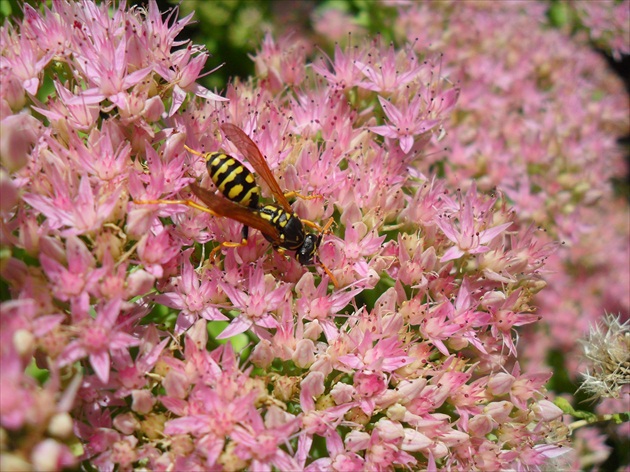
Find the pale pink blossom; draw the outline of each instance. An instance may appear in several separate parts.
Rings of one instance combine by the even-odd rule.
[[[95,319],[89,318],[83,321],[79,333],[79,338],[69,343],[59,358],[59,365],[64,366],[88,356],[91,365],[99,379],[106,385],[110,375],[110,351],[123,350],[140,344],[140,340],[124,331],[119,327],[114,326],[120,313],[121,299],[116,299],[109,302],[100,308]]]

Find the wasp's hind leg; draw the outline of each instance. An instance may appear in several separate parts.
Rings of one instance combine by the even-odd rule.
[[[246,246],[248,242],[249,226],[244,225],[241,232],[241,236],[242,238],[240,243],[231,242],[229,241],[225,241],[220,244],[212,250],[209,256],[209,260],[215,261],[217,253],[223,248],[235,248],[239,247]]]
[[[244,224],[241,233],[242,239],[241,243],[244,245],[247,244],[248,237],[249,227],[245,225]]]
[[[297,198],[305,200],[307,200],[323,198],[323,195],[318,194],[308,195],[304,195],[296,191],[289,191],[291,192],[284,193],[285,198],[290,199]]]
[[[146,205],[155,204],[178,204],[185,205],[190,207],[210,214],[214,216],[221,216],[216,213],[210,209],[191,200],[166,200],[159,199],[155,200],[134,200],[133,203],[138,204]]]

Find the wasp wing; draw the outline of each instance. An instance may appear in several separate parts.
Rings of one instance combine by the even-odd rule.
[[[251,164],[255,170],[267,184],[275,198],[276,202],[288,212],[293,214],[293,209],[285,196],[268,165],[264,157],[257,146],[246,133],[234,124],[225,123],[220,126],[226,137],[235,144],[235,145]]]
[[[262,218],[256,211],[233,202],[217,195],[208,190],[201,187],[191,182],[190,188],[194,195],[206,205],[211,210],[220,216],[233,219],[249,227],[255,228],[268,237],[275,241],[280,239],[280,235],[278,229],[268,221]]]

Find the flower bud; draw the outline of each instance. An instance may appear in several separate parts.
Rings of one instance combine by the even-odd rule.
[[[16,204],[18,200],[18,190],[14,183],[10,177],[4,170],[5,169],[0,169],[0,211],[4,213],[8,213]]]
[[[491,416],[483,414],[477,415],[470,419],[468,425],[468,431],[471,436],[476,437],[483,437],[490,433],[494,429],[496,425]]]
[[[404,428],[404,437],[401,449],[405,451],[412,452],[417,452],[428,448],[432,444],[432,440],[430,438],[423,434],[410,428]]]
[[[297,390],[299,382],[299,377],[279,376],[275,379],[274,384],[273,395],[281,401],[286,402],[290,400],[294,395]]]
[[[331,391],[331,395],[337,405],[345,404],[351,402],[355,391],[354,387],[348,384],[344,383],[337,383],[332,387]]]
[[[366,397],[370,397],[378,394],[384,391],[387,386],[383,374],[366,372],[357,372],[354,376],[354,385],[359,395]]]
[[[28,461],[21,457],[17,454],[13,454],[9,452],[4,452],[0,456],[0,470],[5,471],[27,471],[32,470],[32,465]]]
[[[163,414],[148,414],[145,418],[141,423],[141,432],[145,434],[149,439],[155,439],[164,437],[164,425],[167,421],[167,417]]]
[[[160,120],[165,110],[164,104],[159,96],[155,96],[147,100],[143,112],[144,116],[148,123],[152,123]]]
[[[53,416],[50,421],[47,428],[50,435],[60,439],[64,439],[70,437],[73,432],[73,422],[72,418],[68,413],[64,412],[65,413],[58,413]]]
[[[16,350],[19,356],[24,360],[28,360],[32,355],[35,348],[35,336],[29,331],[25,329],[17,329],[13,335],[13,343]]]
[[[27,155],[38,136],[41,125],[35,118],[28,114],[22,113],[4,118],[0,123],[0,163],[10,172],[16,172],[27,164]]]
[[[377,423],[375,429],[378,430],[379,437],[383,440],[387,442],[391,442],[396,443],[400,440],[404,438],[404,431],[403,426],[399,423],[391,421],[392,420],[381,418]]]
[[[275,356],[274,355],[273,350],[269,341],[261,339],[257,345],[254,348],[250,357],[250,361],[256,366],[264,369],[270,366]]]
[[[318,320],[316,320],[307,324],[303,336],[305,338],[307,338],[315,341],[322,335],[323,330]]]
[[[488,385],[488,389],[491,394],[498,396],[503,395],[509,392],[515,380],[515,379],[512,375],[505,373],[499,373],[490,378]]]
[[[320,372],[310,372],[304,379],[301,383],[301,386],[305,393],[312,397],[317,397],[323,394],[325,390],[324,380],[324,375]]]
[[[134,414],[130,412],[126,412],[118,415],[113,419],[113,425],[117,430],[126,435],[130,435],[134,433],[140,426],[139,422]]]
[[[550,401],[542,399],[532,406],[532,409],[535,415],[538,420],[548,422],[560,418],[564,412],[560,408]]]
[[[507,401],[491,402],[484,409],[484,413],[492,417],[497,423],[502,424],[509,420],[510,416],[509,416],[513,408],[512,402]]]
[[[153,287],[155,281],[155,277],[142,269],[140,269],[127,276],[127,287],[126,291],[129,298],[148,293]]]
[[[42,441],[33,448],[31,454],[32,465],[35,470],[44,472],[60,470],[74,463],[74,459],[71,454],[64,445],[50,438]]]
[[[3,97],[7,102],[12,111],[17,112],[21,110],[26,103],[26,97],[24,88],[19,78],[12,74],[8,74],[3,80],[2,86],[3,90]]]
[[[351,451],[360,451],[366,449],[369,445],[371,437],[368,433],[356,430],[353,430],[348,433],[344,441],[347,449]]]
[[[148,390],[133,390],[132,393],[132,403],[131,407],[133,411],[143,415],[148,413],[152,410],[155,403],[155,400],[152,395]]]
[[[315,347],[314,342],[310,339],[303,339],[298,342],[296,348],[292,356],[292,359],[297,366],[304,369],[309,367],[315,360]]]
[[[388,408],[386,414],[389,419],[396,421],[403,421],[404,418],[407,412],[408,411],[406,407],[398,403]]]
[[[171,369],[166,374],[162,383],[167,396],[182,399],[187,398],[189,382],[185,375],[181,370]]]

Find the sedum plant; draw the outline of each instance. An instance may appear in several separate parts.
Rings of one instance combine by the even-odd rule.
[[[548,369],[521,361],[515,329],[540,322],[533,302],[545,292],[544,272],[559,246],[543,237],[509,192],[481,179],[471,183],[471,170],[457,152],[438,153],[460,118],[455,107],[466,92],[450,80],[442,56],[412,41],[399,48],[372,38],[336,48],[331,56],[309,63],[310,46],[296,37],[267,35],[254,56],[257,77],[231,81],[223,95],[199,86],[209,52],[177,37],[192,18],[160,13],[154,1],[145,8],[57,0],[37,10],[25,4],[23,21],[7,21],[0,30],[1,130],[0,156],[2,313],[0,432],[2,470],[29,467],[54,471],[80,464],[84,469],[117,470],[461,470],[536,469],[557,463],[567,451],[567,428],[559,421],[562,411],[547,398]],[[298,199],[292,206],[300,218],[320,223],[332,218],[336,225],[323,235],[317,256],[322,265],[302,266],[291,255],[275,251],[259,232],[252,230],[245,246],[220,245],[239,241],[242,224],[183,205],[145,202],[189,199],[191,182],[214,191],[200,153],[223,150],[247,161],[221,131],[222,123],[236,124],[258,145],[281,188],[314,198]],[[274,200],[264,185],[263,199]]]

